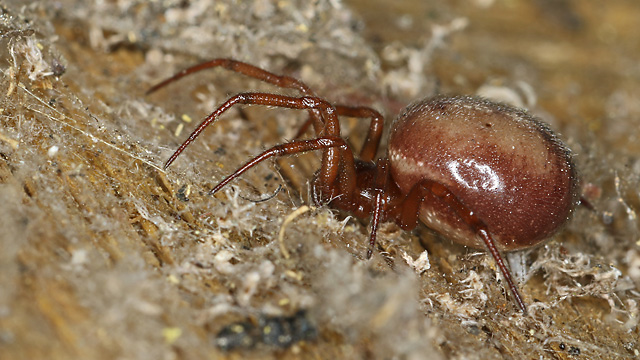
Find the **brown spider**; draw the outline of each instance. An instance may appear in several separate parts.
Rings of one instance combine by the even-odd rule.
[[[258,163],[272,157],[322,150],[322,164],[312,183],[314,202],[351,212],[362,219],[371,216],[371,228],[367,258],[372,256],[379,224],[384,221],[395,221],[402,229],[411,230],[417,226],[418,220],[456,242],[478,248],[486,247],[493,256],[522,312],[526,314],[526,306],[499,251],[517,250],[537,245],[552,235],[565,223],[577,202],[578,182],[570,151],[546,125],[522,110],[478,98],[461,96],[424,99],[409,105],[393,123],[386,156],[375,160],[385,120],[377,111],[367,107],[334,105],[315,95],[303,82],[288,76],[277,75],[249,64],[229,59],[216,59],[189,68],[152,87],[147,93],[153,92],[185,76],[207,68],[221,67],[284,88],[297,89],[304,96],[296,97],[265,93],[243,93],[233,96],[207,117],[165,163],[166,169],[204,129],[235,104],[255,104],[309,110],[309,118],[298,132],[297,138],[312,125],[317,137],[309,140],[296,140],[270,148],[248,162],[211,189],[212,194]],[[359,159],[355,159],[351,148],[341,136],[338,116],[370,118],[371,122]]]

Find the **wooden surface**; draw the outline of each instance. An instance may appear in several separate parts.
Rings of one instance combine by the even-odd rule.
[[[638,287],[640,283],[640,251],[638,246],[640,81],[637,23],[640,7],[635,2],[467,1],[442,5],[411,1],[347,1],[338,9],[333,2],[185,2],[180,4],[124,1],[91,4],[67,0],[55,4],[7,2],[1,10],[0,66],[4,75],[0,81],[0,248],[0,359],[134,358],[139,359],[253,358],[562,359],[638,358]],[[292,137],[306,116],[299,112],[253,107],[232,111],[214,129],[210,129],[166,172],[161,165],[200,119],[230,95],[242,91],[282,91],[224,71],[213,71],[192,77],[145,98],[144,91],[156,81],[198,61],[219,56],[233,57],[301,78],[331,101],[377,107],[390,119],[413,98],[438,92],[472,94],[480,90],[510,98],[515,94],[534,111],[552,124],[575,151],[585,194],[597,211],[580,208],[566,228],[549,244],[511,259],[526,263],[516,267],[531,315],[523,317],[505,292],[490,256],[449,243],[424,228],[406,234],[391,224],[382,228],[380,252],[370,262],[365,260],[367,225],[323,207],[309,211],[288,222],[283,240],[292,257],[283,258],[278,237],[283,220],[306,201],[306,180],[315,172],[313,155],[260,166],[214,198],[205,194],[217,181],[262,149]],[[401,255],[417,258],[426,247],[432,267],[418,275]],[[343,127],[356,145],[366,123],[346,118]],[[269,202],[253,202],[274,193],[282,188]]]

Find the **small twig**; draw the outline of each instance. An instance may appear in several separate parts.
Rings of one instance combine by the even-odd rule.
[[[279,232],[279,242],[281,251],[284,257],[287,259],[290,257],[290,254],[286,248],[284,241],[284,235],[287,225],[299,216],[310,210],[315,210],[315,207],[311,207],[304,205],[294,211],[285,218]]]

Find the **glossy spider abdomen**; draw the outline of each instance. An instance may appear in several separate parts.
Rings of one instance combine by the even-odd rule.
[[[404,194],[423,179],[429,179],[443,185],[484,223],[499,249],[508,251],[531,247],[550,237],[566,222],[578,200],[578,180],[569,150],[545,124],[522,110],[478,98],[460,96],[456,97],[439,97],[423,100],[408,106],[392,125],[388,151],[391,167],[390,171],[394,181]],[[436,201],[423,201],[419,211],[420,221],[454,241],[475,248],[486,248],[485,244],[448,204]]]

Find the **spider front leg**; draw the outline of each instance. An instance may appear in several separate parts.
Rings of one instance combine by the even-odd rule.
[[[340,136],[340,130],[337,118],[331,105],[322,99],[314,97],[292,97],[288,96],[264,93],[243,93],[234,96],[229,99],[204,119],[198,126],[170,157],[164,165],[165,169],[172,164],[175,159],[180,155],[185,148],[195,140],[206,127],[214,122],[225,112],[233,106],[237,104],[264,105],[296,109],[319,110],[323,116],[324,120],[325,135],[330,136]]]
[[[348,151],[349,149],[347,144],[343,139],[335,137],[322,137],[311,140],[294,141],[289,143],[277,145],[265,151],[252,159],[236,170],[235,172],[228,176],[214,187],[210,192],[211,195],[217,192],[228,183],[241,175],[250,168],[267,159],[273,157],[277,157],[312,151],[333,148],[340,148],[344,151]]]
[[[227,58],[218,58],[192,66],[181,71],[169,78],[151,87],[146,93],[148,95],[184,77],[206,69],[212,69],[217,67],[221,67],[230,71],[237,73],[283,88],[287,88],[297,90],[304,95],[311,96],[316,96],[314,92],[303,82],[290,76],[276,74],[247,63]],[[309,118],[302,127],[305,131],[312,123],[317,134],[322,130],[321,115],[317,109],[309,109]]]
[[[382,115],[374,109],[367,107],[354,107],[342,105],[335,105],[336,112],[338,116],[344,116],[360,118],[370,118],[371,120],[367,136],[360,152],[360,160],[365,161],[373,161],[378,149],[384,125],[384,119]],[[294,138],[300,138],[314,122],[314,118],[310,117],[300,128]]]
[[[184,69],[171,77],[151,87],[146,93],[148,95],[188,75],[204,70],[218,67],[222,67],[226,69],[279,87],[295,89],[306,95],[315,96],[314,92],[303,82],[294,78],[288,76],[275,74],[250,64],[235,60],[226,58],[218,58],[198,64],[194,66]]]
[[[340,144],[345,144],[345,146],[329,145],[323,145],[329,138],[336,142],[340,137],[340,129],[335,110],[331,104],[322,99],[315,97],[294,97],[263,93],[244,93],[232,97],[204,119],[201,123],[169,158],[164,166],[166,168],[178,157],[187,146],[193,142],[204,129],[235,104],[243,104],[264,105],[296,109],[301,109],[318,111],[322,116],[321,120],[323,125],[322,136],[308,143],[300,142],[294,142],[292,146],[281,148],[272,148],[273,153],[265,153],[264,159],[256,158],[254,163],[247,167],[243,171],[263,160],[280,152],[287,154],[312,150],[316,147],[326,149],[322,156],[322,166],[318,175],[318,185],[324,196],[333,197],[339,194],[347,198],[351,198],[356,186],[354,157],[351,150],[342,139]]]
[[[466,206],[445,186],[435,181],[426,179],[413,186],[412,188],[402,201],[392,209],[389,210],[390,215],[403,229],[410,230],[417,226],[420,212],[420,207],[423,202],[438,202],[446,205],[478,236],[482,239],[491,254],[496,262],[516,302],[525,315],[527,312],[526,306],[519,292],[518,288],[512,278],[511,274],[500,253],[491,234],[486,225],[474,212]]]

